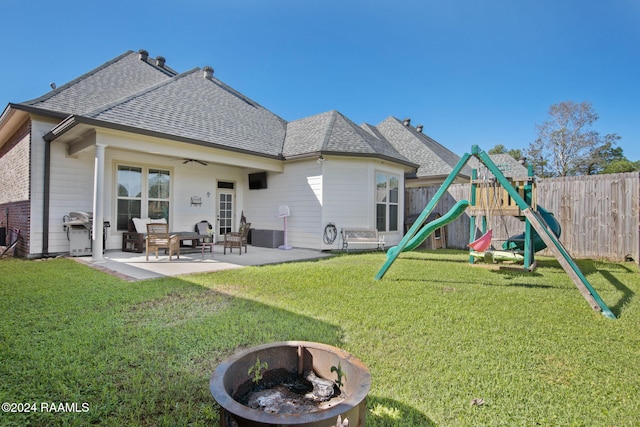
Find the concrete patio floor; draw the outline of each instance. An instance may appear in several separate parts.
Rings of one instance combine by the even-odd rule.
[[[173,256],[170,262],[168,256],[160,252],[158,259],[152,254],[147,262],[145,253],[136,253],[116,251],[105,251],[104,260],[94,261],[92,257],[76,257],[77,261],[118,276],[126,280],[134,281],[171,276],[177,276],[198,273],[209,272],[253,266],[319,259],[331,256],[331,254],[315,250],[294,248],[290,250],[286,250],[249,246],[247,252],[239,255],[237,248],[231,253],[223,254],[223,247],[216,245],[213,254],[208,251],[203,255],[199,249],[182,248],[179,260]]]

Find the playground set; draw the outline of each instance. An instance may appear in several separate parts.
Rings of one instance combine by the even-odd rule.
[[[484,261],[489,263],[507,261],[521,264],[527,272],[536,268],[535,253],[546,248],[550,250],[591,307],[609,318],[616,319],[614,315],[592,286],[559,240],[561,228],[554,215],[536,203],[535,183],[531,167],[526,178],[510,181],[487,154],[474,145],[470,154],[466,152],[397,246],[389,248],[386,261],[375,277],[376,280],[382,279],[400,253],[416,249],[434,231],[452,222],[468,209],[470,213],[470,263],[474,264],[479,261]],[[445,214],[433,221],[425,223],[434,208],[472,156],[476,157],[492,175],[491,180],[486,176],[479,180],[476,168],[472,172],[470,200],[460,200]],[[502,216],[516,216],[524,222],[524,232],[518,235],[509,237],[503,241],[500,250],[493,247],[492,229],[487,230],[488,221],[496,214]],[[476,231],[479,227],[483,234],[476,239]]]

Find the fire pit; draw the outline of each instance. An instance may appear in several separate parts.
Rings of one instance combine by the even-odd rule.
[[[335,427],[339,416],[343,422],[348,419],[350,427],[365,427],[366,399],[372,381],[368,368],[354,356],[338,348],[320,343],[297,341],[289,341],[261,345],[236,353],[218,365],[211,377],[209,390],[221,408],[220,427],[268,426],[293,425],[315,427]],[[306,403],[297,407],[288,400],[280,407],[272,407],[272,396],[280,397],[289,393],[279,391],[284,386],[278,386],[268,390],[271,386],[258,386],[263,379],[269,382],[280,376],[288,377],[295,374],[307,382],[307,389],[303,390],[301,399],[306,399]],[[255,383],[257,392],[247,398],[251,383]],[[253,401],[251,407],[238,401],[246,398]],[[309,401],[317,401],[317,405],[308,406]]]

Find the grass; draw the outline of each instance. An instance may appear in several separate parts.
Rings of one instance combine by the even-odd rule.
[[[352,352],[370,368],[373,381],[368,401],[367,426],[557,425],[562,426],[602,425],[635,426],[640,418],[640,306],[635,296],[640,290],[640,276],[636,265],[595,261],[579,261],[579,266],[619,319],[612,320],[593,312],[555,260],[543,258],[535,272],[495,271],[469,267],[465,253],[453,251],[403,253],[380,282],[373,279],[384,260],[384,254],[374,253],[340,256],[319,261],[259,267],[130,283],[67,259],[45,261],[3,260],[0,264],[0,401],[5,402],[69,402],[88,403],[88,410],[68,413],[0,413],[0,425],[216,425],[219,413],[208,389],[209,376],[220,361],[238,349],[273,341],[304,340],[324,342]],[[482,399],[483,405],[471,405],[472,399]]]

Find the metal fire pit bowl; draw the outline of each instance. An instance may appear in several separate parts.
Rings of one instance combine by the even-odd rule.
[[[366,399],[371,383],[371,376],[367,367],[359,360],[342,349],[319,343],[300,341],[286,341],[267,344],[250,348],[234,354],[217,366],[210,380],[210,392],[221,408],[220,419],[220,427],[270,426],[293,425],[315,427],[335,427],[339,415],[342,420],[349,419],[349,427],[364,427],[366,415]],[[347,397],[335,406],[312,413],[288,414],[274,414],[250,408],[236,401],[233,397],[239,386],[250,379],[249,369],[256,364],[257,357],[262,362],[267,362],[269,370],[282,368],[294,373],[312,370],[320,377],[332,380],[336,379],[336,373],[331,371],[331,367],[340,366],[347,378],[342,378],[343,385],[342,390]]]

